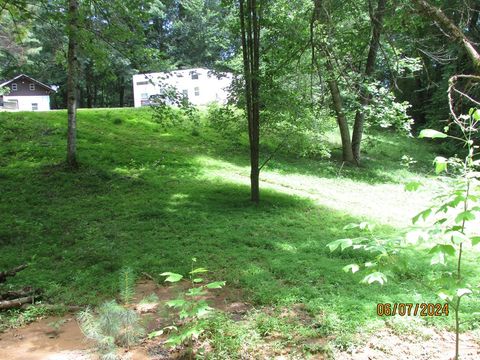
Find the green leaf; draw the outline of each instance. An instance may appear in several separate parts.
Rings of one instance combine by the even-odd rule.
[[[452,301],[453,297],[447,290],[442,290],[437,294],[442,300],[447,301]]]
[[[194,278],[192,281],[195,283],[200,283],[204,281],[204,279],[202,278]]]
[[[148,334],[148,339],[150,339],[160,336],[164,334],[164,330],[157,330],[159,331],[154,331]]]
[[[353,273],[357,272],[360,268],[357,264],[350,264],[343,267],[343,271],[348,273],[350,270]]]
[[[346,225],[343,227],[343,230],[347,230],[357,228],[359,227],[359,224],[355,223],[351,223]]]
[[[480,243],[480,236],[475,236],[471,237],[472,246],[475,246]]]
[[[404,187],[405,191],[410,192],[417,191],[420,186],[422,185],[421,183],[416,181],[414,181],[407,183]]]
[[[209,271],[205,268],[197,268],[193,270],[188,273],[191,274],[204,273],[208,272]]]
[[[475,109],[477,110],[471,109],[470,112],[470,114],[474,120],[475,121],[480,121],[480,109]]]
[[[169,272],[165,272],[161,274],[160,275],[160,276],[164,276],[168,277],[163,281],[168,282],[176,282],[180,281],[183,277],[182,275],[175,273]]]
[[[455,219],[456,224],[457,223],[460,223],[464,221],[468,221],[475,220],[475,215],[470,211],[465,211],[460,213],[459,213]]]
[[[468,240],[468,237],[462,233],[458,231],[455,231],[451,233],[451,239],[452,243],[456,244],[460,244]]]
[[[182,299],[177,299],[175,300],[171,300],[166,302],[166,306],[176,308],[184,306],[186,303],[186,301]]]
[[[453,256],[455,255],[455,249],[452,245],[444,244],[439,244],[435,246],[430,250],[430,253],[436,253],[441,252],[448,255]]]
[[[206,288],[211,289],[218,289],[223,287],[227,283],[224,281],[216,281],[218,282],[213,282],[206,285]]]
[[[348,247],[352,246],[353,242],[352,239],[340,239],[329,243],[327,246],[330,250],[331,252],[335,251],[340,245],[342,251]]]
[[[429,208],[419,213],[411,219],[413,224],[417,223],[420,218],[421,218],[425,221],[430,216],[432,212],[432,208]]]
[[[439,174],[445,171],[447,171],[447,164],[448,160],[446,158],[442,157],[438,156],[440,157],[436,157],[434,161],[435,165],[435,170],[436,174]]]
[[[459,297],[463,297],[461,296],[472,294],[472,291],[470,289],[466,288],[460,288],[462,289],[457,289],[457,293],[455,294]]]
[[[419,135],[419,138],[446,138],[449,136],[441,132],[431,129],[425,129],[421,131]]]
[[[190,288],[186,293],[187,296],[198,296],[205,295],[206,293],[203,289],[203,287],[198,287],[196,288]]]
[[[382,285],[387,282],[387,278],[386,277],[383,273],[379,272],[375,272],[365,276],[365,278],[360,282],[364,283],[373,284],[371,283],[377,282],[381,285]]]

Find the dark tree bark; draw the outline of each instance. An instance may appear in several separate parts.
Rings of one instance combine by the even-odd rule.
[[[337,124],[338,124],[342,143],[342,158],[344,162],[354,163],[349,127],[346,116],[344,111],[343,102],[337,81],[335,75],[335,70],[332,59],[332,55],[328,48],[328,46],[322,39],[316,40],[315,37],[316,24],[323,24],[328,27],[328,15],[325,10],[322,0],[314,0],[314,7],[311,24],[312,59],[317,69],[319,76],[321,75],[321,70],[316,57],[316,49],[318,49],[325,59],[328,79],[326,80],[331,94],[333,107],[336,114]]]
[[[124,107],[125,89],[125,84],[123,76],[119,76],[119,81],[118,79],[119,85],[118,89],[119,101],[119,107]]]
[[[77,92],[78,88],[77,51],[78,44],[77,41],[78,21],[79,17],[78,12],[78,0],[69,0],[67,31],[68,35],[67,78],[67,105],[68,119],[67,142],[67,165],[71,168],[77,168],[78,166],[76,147],[76,119],[78,96]]]
[[[432,5],[427,0],[411,0],[422,16],[429,20],[435,21],[448,36],[454,41],[462,45],[471,60],[476,71],[480,73],[480,54],[476,49],[472,41],[468,39],[464,33],[438,8]]]
[[[89,108],[93,108],[93,104],[94,104],[93,100],[94,84],[93,86],[94,81],[93,66],[93,61],[89,61],[86,66],[85,69],[86,90],[87,106]]]
[[[6,281],[7,277],[12,277],[16,275],[19,272],[25,269],[29,265],[24,264],[7,271],[4,271],[0,272],[0,283],[2,283]]]
[[[245,93],[246,107],[248,122],[248,128],[250,148],[250,154],[251,172],[250,176],[251,184],[251,200],[257,204],[260,198],[259,189],[259,175],[260,171],[259,164],[260,114],[260,83],[259,79],[260,71],[260,25],[259,20],[258,5],[256,0],[246,0],[240,0],[240,19],[245,85]]]
[[[372,33],[366,65],[365,72],[365,79],[369,79],[373,74],[380,42],[380,39],[383,27],[383,19],[387,0],[378,0],[376,11],[371,15],[372,29]],[[362,108],[370,103],[371,98],[367,91],[362,87],[360,91],[359,100],[361,108],[356,113],[352,137],[352,150],[354,158],[357,164],[360,164],[361,144],[363,134],[365,118],[365,113]]]
[[[26,296],[28,297],[17,298],[19,299],[10,300],[0,301],[0,310],[4,310],[9,309],[16,308],[20,307],[25,304],[34,302],[35,298],[34,296]]]

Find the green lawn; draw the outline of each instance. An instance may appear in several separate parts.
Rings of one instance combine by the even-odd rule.
[[[249,203],[248,172],[248,152],[243,141],[224,139],[207,127],[200,127],[198,135],[188,131],[165,131],[150,119],[148,110],[118,109],[114,110],[80,110],[78,120],[78,149],[81,166],[78,171],[68,172],[60,165],[65,156],[66,112],[32,113],[0,113],[0,270],[26,262],[32,265],[9,283],[43,287],[48,302],[63,302],[71,304],[93,304],[117,296],[118,272],[124,265],[157,276],[164,271],[187,272],[194,256],[199,264],[211,270],[211,278],[227,281],[228,286],[242,289],[245,299],[255,305],[276,308],[302,302],[319,323],[307,336],[335,334],[338,344],[346,345],[354,332],[380,324],[375,312],[377,302],[438,302],[433,292],[424,285],[430,275],[429,258],[418,252],[409,256],[408,271],[400,271],[384,286],[359,284],[362,276],[343,273],[342,266],[354,262],[368,261],[368,256],[356,252],[330,253],[325,244],[333,240],[357,235],[354,230],[342,230],[347,223],[364,220],[378,224],[380,232],[388,233],[408,224],[411,217],[423,208],[431,195],[429,190],[436,182],[428,176],[434,154],[431,145],[392,134],[371,135],[363,168],[342,167],[335,160],[299,159],[284,153],[275,158],[262,173],[262,201],[258,207]],[[427,189],[414,194],[404,192],[403,184],[412,178],[428,184]],[[262,323],[285,332],[292,330],[276,322],[274,314]],[[465,270],[473,274],[478,283],[479,278],[473,257],[467,260]],[[465,302],[464,313],[467,317],[480,303],[472,299]],[[452,323],[450,318],[428,318],[424,321],[441,326]],[[409,168],[401,165],[401,158],[405,153],[418,161]],[[467,327],[477,326],[473,321]]]

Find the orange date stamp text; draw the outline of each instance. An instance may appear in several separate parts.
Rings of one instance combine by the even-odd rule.
[[[430,316],[449,316],[449,303],[440,304],[442,303],[379,303],[377,305],[377,315],[380,316],[419,316],[423,317]]]

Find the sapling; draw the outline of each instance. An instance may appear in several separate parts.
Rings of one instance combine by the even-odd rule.
[[[219,281],[207,283],[201,276],[209,270],[201,267],[195,268],[196,259],[192,257],[192,265],[191,270],[188,274],[188,279],[191,285],[177,299],[168,301],[166,305],[171,308],[175,309],[178,321],[172,325],[162,330],[151,333],[149,337],[159,336],[163,334],[165,330],[171,330],[171,333],[165,343],[166,345],[174,346],[182,344],[186,344],[191,357],[193,354],[193,340],[205,331],[207,324],[206,320],[213,310],[208,304],[204,297],[207,295],[207,289],[220,289],[225,285],[225,281]],[[166,277],[164,282],[177,283],[184,279],[183,275],[171,272],[165,272],[160,275]],[[180,322],[183,325],[177,326]]]
[[[113,359],[118,360],[117,351],[118,346],[129,348],[135,344],[144,334],[144,330],[141,325],[139,316],[132,309],[127,309],[113,301],[101,305],[95,314],[91,309],[87,309],[81,312],[78,317],[80,327],[83,333],[87,338],[96,342],[98,351],[101,355],[102,360],[106,360]]]
[[[133,299],[135,292],[134,285],[135,287],[135,275],[133,271],[130,267],[125,267],[121,269],[119,279],[120,297],[122,301],[127,306]]]
[[[430,129],[421,130],[419,138],[444,139],[449,138],[462,144],[465,152],[463,159],[438,157],[434,160],[436,174],[444,176],[439,179],[443,185],[439,195],[435,199],[435,203],[421,212],[412,219],[413,224],[424,221],[424,226],[408,230],[404,235],[384,238],[375,237],[371,226],[365,223],[347,225],[346,229],[355,227],[371,232],[367,236],[351,239],[341,239],[327,244],[331,251],[348,249],[361,250],[375,254],[375,261],[370,261],[364,264],[351,264],[344,267],[344,271],[355,273],[363,268],[367,273],[362,282],[370,284],[376,282],[383,284],[387,281],[388,260],[406,248],[414,246],[417,250],[420,242],[427,246],[431,258],[430,265],[437,267],[453,267],[453,271],[443,272],[436,282],[440,285],[436,294],[447,303],[454,313],[454,324],[456,337],[455,346],[455,359],[459,360],[460,326],[460,308],[463,297],[472,294],[475,290],[462,272],[463,257],[466,251],[472,251],[473,247],[480,243],[480,171],[479,146],[475,144],[474,137],[478,132],[480,121],[480,110],[471,109],[468,115],[454,116],[454,124],[459,128],[462,138],[447,134],[449,127],[445,128],[445,133]],[[421,184],[416,182],[405,185],[407,191],[415,191]]]

